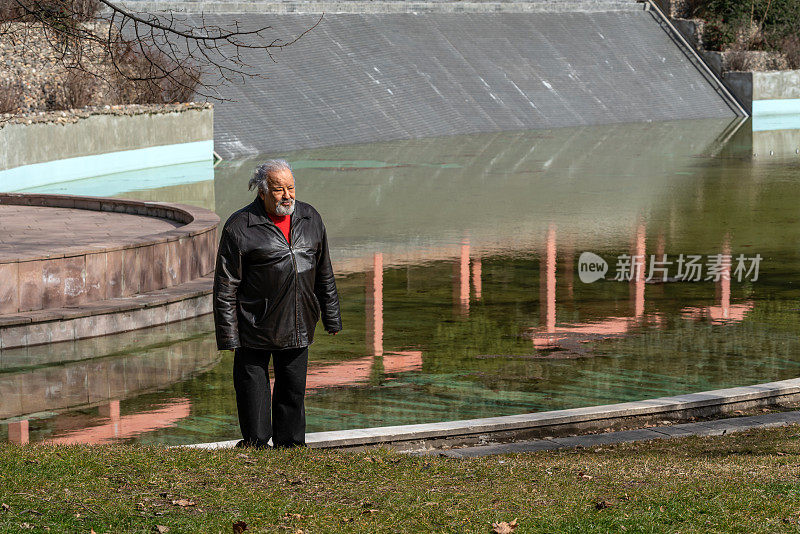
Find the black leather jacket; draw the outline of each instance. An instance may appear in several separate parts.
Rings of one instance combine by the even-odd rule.
[[[283,349],[307,346],[312,343],[316,324],[321,315],[326,332],[336,332],[342,329],[338,296],[329,254],[325,227],[318,212],[307,203],[296,201],[290,229],[290,247],[281,231],[269,218],[261,200],[258,196],[253,202],[231,215],[223,227],[216,265],[213,293],[213,305],[217,345],[220,350],[233,349],[239,346],[268,349]]]

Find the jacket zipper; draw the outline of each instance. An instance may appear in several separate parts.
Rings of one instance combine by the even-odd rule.
[[[294,226],[293,222],[290,217],[290,227],[289,246],[294,270],[295,280],[294,288],[295,290],[295,326],[297,345],[300,345],[299,327],[298,302],[298,275],[295,256],[292,245],[293,240]]]

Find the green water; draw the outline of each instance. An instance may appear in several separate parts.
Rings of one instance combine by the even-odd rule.
[[[344,332],[332,338],[320,331],[311,350],[307,400],[308,432],[470,418],[621,402],[798,377],[800,363],[798,269],[800,262],[800,158],[795,155],[753,156],[756,134],[723,121],[683,121],[403,141],[281,154],[294,164],[298,198],[315,205],[327,225],[343,312]],[[48,384],[53,405],[67,406],[59,396],[73,391],[72,408],[13,413],[5,399],[6,417],[29,418],[31,440],[76,436],[98,441],[91,429],[108,425],[102,395],[91,396],[92,365],[104,371],[120,404],[119,431],[101,434],[111,440],[177,444],[238,438],[231,374],[232,353],[214,351],[212,319],[204,317],[178,325],[73,344],[0,353],[0,380]],[[647,254],[761,256],[758,280],[642,283],[612,281],[618,256],[643,250]],[[219,164],[213,181],[128,192],[123,197],[198,204],[215,210],[223,220],[253,198],[246,185],[254,166],[268,156]],[[609,263],[608,279],[586,284],[579,279],[576,262],[583,251],[595,252]],[[164,372],[163,361],[173,372],[158,382],[142,378]]]

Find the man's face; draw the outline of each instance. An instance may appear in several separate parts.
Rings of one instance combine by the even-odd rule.
[[[287,169],[282,169],[269,175],[267,182],[268,186],[268,192],[266,193],[259,191],[259,196],[264,202],[265,208],[267,212],[273,215],[290,215],[294,210],[295,194],[294,179],[292,173]]]

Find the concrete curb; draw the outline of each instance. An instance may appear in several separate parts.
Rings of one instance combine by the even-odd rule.
[[[654,416],[680,418],[688,415],[722,413],[748,407],[772,404],[800,394],[800,377],[781,381],[624,403],[488,418],[410,425],[381,427],[312,433],[306,435],[307,444],[313,448],[333,448],[360,447],[389,444],[411,450],[430,448],[432,441],[462,438],[475,443],[478,438],[497,437],[525,437],[533,433],[562,434],[576,430],[611,426],[623,420],[646,419]],[[189,447],[210,449],[232,447],[238,440],[189,445]]]
[[[110,299],[91,303],[73,308],[58,308],[32,312],[26,315],[0,316],[0,350],[8,350],[115,334],[172,323],[212,313],[212,294],[213,277],[205,276],[179,285],[125,298]]]
[[[25,253],[0,257],[0,350],[100,336],[153,326],[210,313],[212,281],[208,276],[214,269],[218,216],[211,211],[193,206],[156,202],[145,202],[111,198],[58,195],[0,193],[0,205],[63,208],[79,213],[85,211],[106,212],[172,220],[181,225],[167,231],[118,239],[97,231],[96,241],[52,250],[24,241],[24,230],[15,238],[25,245]]]
[[[479,457],[500,454],[508,454],[581,447],[586,448],[607,445],[664,439],[671,439],[690,436],[712,436],[725,435],[760,428],[773,428],[800,423],[800,411],[742,417],[695,423],[656,427],[626,431],[560,438],[553,438],[502,444],[496,444],[441,451],[426,451],[419,454],[424,455],[436,454],[453,458]]]
[[[124,8],[137,12],[170,12],[218,14],[239,14],[250,13],[273,14],[366,14],[435,13],[564,13],[573,12],[590,13],[597,12],[643,10],[643,4],[624,0],[615,1],[529,2],[508,1],[466,2],[439,1],[429,2],[395,0],[383,1],[363,1],[351,0],[329,1],[257,1],[253,2],[231,1],[164,1],[134,0],[121,3]]]

